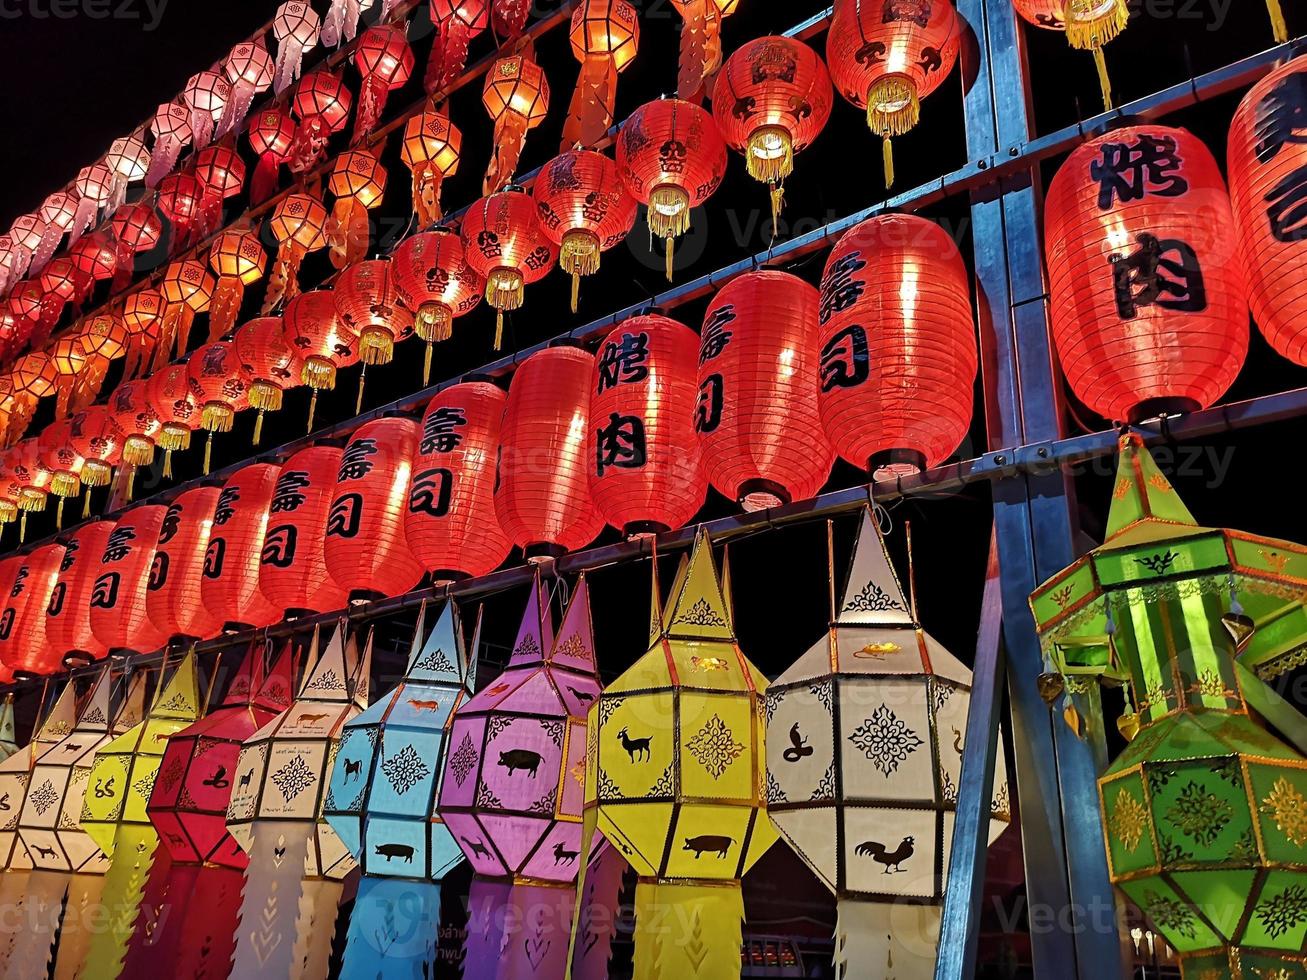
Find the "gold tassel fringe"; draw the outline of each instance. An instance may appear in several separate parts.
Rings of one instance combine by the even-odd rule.
[[[147,438],[136,436],[130,436],[125,439],[122,454],[122,461],[129,466],[148,466],[153,462],[155,453],[155,443]]]
[[[188,449],[191,443],[191,430],[182,426],[166,423],[163,427],[157,440],[158,444],[169,452]]]
[[[438,342],[449,339],[452,335],[453,314],[449,307],[442,303],[431,301],[420,306],[415,318],[415,333],[419,338],[428,343]]]
[[[652,233],[661,238],[677,237],[689,230],[691,217],[690,196],[686,189],[677,185],[665,184],[654,189],[650,195],[647,222]]]
[[[51,492],[60,497],[69,497],[74,496],[79,492],[81,481],[77,476],[67,472],[58,472],[51,477],[50,488]]]
[[[48,495],[46,491],[32,488],[25,488],[20,491],[17,503],[18,508],[22,511],[27,512],[40,511],[45,508]]]
[[[257,447],[261,441],[263,421],[265,412],[262,410],[258,410],[252,439],[252,445]]]
[[[201,427],[210,432],[230,432],[233,427],[235,414],[234,410],[228,405],[215,402],[208,402],[201,409]]]
[[[255,381],[250,386],[247,397],[250,406],[261,412],[268,411],[280,411],[283,405],[283,390],[275,385],[264,381]]]
[[[357,390],[355,410],[355,415],[361,414],[363,402],[366,380],[366,373],[368,362],[364,360],[361,370]]]
[[[336,381],[336,367],[329,359],[315,355],[311,355],[306,359],[301,372],[301,379],[303,383],[316,391],[320,389],[330,390],[334,389]]]
[[[889,75],[877,80],[867,91],[867,123],[872,132],[883,137],[901,136],[907,133],[919,122],[920,106],[917,88],[912,79],[902,75]]]
[[[780,126],[762,126],[750,135],[745,152],[748,173],[755,179],[769,184],[784,180],[793,172],[793,141],[789,132]]]
[[[882,140],[883,170],[884,174],[885,186],[887,190],[892,187],[895,179],[894,165],[892,143],[892,139],[886,135]]]
[[[573,229],[564,235],[561,242],[559,263],[561,268],[572,276],[571,297],[571,311],[576,314],[578,307],[580,277],[594,274],[600,269],[601,249],[599,240],[593,232],[583,229]]]
[[[1081,50],[1098,49],[1119,35],[1128,23],[1129,13],[1126,0],[1070,0],[1065,9],[1066,31],[1068,42],[1072,47]]]
[[[359,337],[359,353],[361,361],[366,365],[382,365],[392,362],[394,355],[394,336],[387,328],[379,326],[370,326],[363,329]]]

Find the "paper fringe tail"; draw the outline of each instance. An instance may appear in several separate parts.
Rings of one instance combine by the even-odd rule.
[[[29,876],[23,904],[23,930],[15,935],[14,946],[8,958],[6,977],[23,978],[43,977],[47,975],[56,933],[59,929],[65,895],[74,876],[66,872],[35,870]],[[74,922],[64,930],[64,943],[75,946],[79,923]],[[100,875],[79,875],[74,877],[97,883],[102,880]],[[70,895],[69,910],[76,910],[80,904],[73,902]]]
[[[570,885],[513,883],[473,877],[469,898],[469,914],[463,980],[528,980],[539,977],[561,978],[565,973],[575,888]]]
[[[907,903],[876,903],[841,898],[837,903],[834,961],[837,980],[851,980],[862,977],[893,977],[897,980],[934,980],[941,912],[940,907]]]
[[[286,980],[293,975],[296,931],[307,849],[315,825],[308,821],[279,822],[256,821],[253,828],[249,864],[246,874],[231,973],[242,980]]]
[[[55,963],[54,980],[74,980],[80,976],[80,970],[86,960],[95,929],[104,929],[102,892],[105,885],[105,874],[86,875],[74,874],[68,886],[68,895]]]
[[[432,881],[362,876],[349,925],[341,980],[377,980],[379,956],[383,959],[385,980],[426,980],[433,975],[437,958],[440,916],[440,884]]]
[[[174,909],[171,914],[178,917],[184,934],[176,950],[175,967],[158,975],[165,976],[195,978],[209,977],[220,978],[228,975],[233,958],[244,875],[239,870],[216,866],[203,867],[190,900],[190,908],[203,910],[203,914],[183,915],[181,909]]]
[[[0,874],[0,909],[12,910],[10,924],[0,936],[0,977],[5,976],[9,960],[22,931],[21,925],[24,921],[25,901],[29,878],[32,872],[27,869],[11,869]]]
[[[300,897],[293,956],[291,980],[327,980],[339,906],[343,890],[343,882],[316,878],[304,880]]]
[[[194,879],[200,869],[198,865],[176,865],[164,849],[159,849],[151,866],[140,902],[134,930],[128,945],[122,972],[126,977],[143,976],[159,971],[164,975],[169,975],[189,897],[194,888]]]
[[[739,980],[741,969],[742,924],[744,914],[742,888],[737,880],[712,885],[642,881],[636,887],[633,980]]]
[[[578,885],[580,912],[573,930],[575,945],[570,954],[570,976],[575,980],[607,980],[612,952],[612,943],[620,910],[619,905],[626,863],[614,847],[606,847],[591,863],[587,870],[584,885]]]
[[[132,936],[143,896],[146,881],[158,841],[158,835],[152,825],[130,824],[124,823],[118,828],[112,861],[104,878],[101,902],[106,914],[102,927],[92,936],[79,980],[115,980],[121,973],[129,942]]]

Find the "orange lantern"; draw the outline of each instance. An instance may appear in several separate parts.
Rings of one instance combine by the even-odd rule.
[[[489,68],[483,88],[482,103],[494,123],[494,139],[492,157],[483,182],[483,194],[490,194],[499,190],[511,180],[516,170],[527,131],[543,121],[548,110],[549,88],[546,76],[527,51],[500,58]]]
[[[245,287],[254,283],[263,277],[266,264],[266,255],[257,235],[247,228],[229,230],[220,234],[210,249],[209,262],[217,280],[210,306],[209,341],[213,341],[229,333],[233,328],[243,301]]]
[[[259,111],[250,118],[247,135],[251,148],[259,157],[250,188],[250,204],[256,205],[266,200],[276,190],[279,167],[288,161],[295,134],[295,122],[285,109],[278,106],[270,106]]]
[[[0,457],[0,532],[8,524],[18,519],[19,509],[17,504],[20,494],[17,480],[10,471],[7,462],[4,457]]]
[[[572,13],[569,36],[573,56],[582,64],[564,127],[561,150],[567,151],[577,147],[595,147],[612,125],[618,76],[636,56],[639,39],[638,17],[634,7],[625,0],[583,0]]]
[[[215,508],[222,491],[218,486],[201,486],[181,492],[169,505],[161,525],[146,595],[146,609],[153,626],[171,638],[203,639],[215,635],[223,624],[202,598],[202,574],[210,540]]]
[[[368,210],[380,204],[388,175],[372,150],[361,149],[348,151],[336,158],[327,186],[336,199],[325,232],[330,251],[331,262],[335,268],[342,269],[362,259],[366,253],[370,240]]]
[[[354,126],[353,143],[358,144],[373,131],[383,111],[387,93],[403,87],[410,78],[414,64],[414,56],[407,40],[406,27],[399,24],[380,24],[367,29],[359,39],[353,53],[353,61],[361,76],[359,104]]]
[[[334,389],[338,370],[352,365],[359,360],[354,337],[337,316],[335,297],[331,291],[317,290],[298,296],[287,305],[283,318],[283,329],[286,340],[302,360],[301,381],[312,389],[307,431],[312,431],[318,391]]]
[[[121,358],[126,354],[129,336],[121,317],[111,311],[98,314],[84,324],[77,339],[82,353],[87,361],[84,376],[79,387],[78,408],[95,400],[98,396],[111,361]]]
[[[136,377],[152,357],[160,339],[165,303],[161,291],[149,288],[141,288],[126,297],[121,316],[122,323],[128,334],[124,378],[130,380]]]
[[[276,261],[273,265],[261,314],[266,315],[299,294],[298,270],[308,252],[322,248],[326,243],[325,233],[327,214],[325,207],[314,195],[296,192],[283,198],[277,204],[269,223],[269,229],[279,245]]]
[[[285,390],[298,384],[303,365],[299,354],[286,339],[281,317],[261,317],[249,321],[236,332],[233,341],[241,373],[246,385],[249,405],[257,411],[253,440],[254,446],[260,443],[264,412],[281,410]]]
[[[461,75],[466,64],[470,39],[485,30],[489,23],[491,1],[487,0],[430,0],[430,16],[439,34],[431,49],[424,79],[424,90],[429,93],[435,93],[445,89]]]
[[[31,342],[33,347],[43,347],[68,303],[75,302],[84,295],[90,284],[90,278],[79,273],[68,255],[61,255],[51,261],[39,277],[38,282],[42,292],[41,311]]]
[[[638,208],[635,200],[626,193],[613,160],[595,150],[575,150],[562,153],[544,166],[532,188],[543,232],[560,250],[559,264],[572,278],[571,309],[577,311],[580,276],[595,274],[599,270],[601,253],[624,241],[634,224]]]
[[[128,469],[126,496],[129,500],[132,496],[132,485],[137,467],[151,465],[155,456],[156,443],[162,427],[160,419],[150,403],[147,379],[138,379],[121,383],[109,398],[108,405],[112,421],[122,438],[121,461]]]
[[[57,393],[56,410],[56,418],[65,418],[71,411],[75,385],[83,377],[87,364],[87,358],[78,335],[66,333],[50,345],[50,362],[55,372],[55,385]]]
[[[461,134],[446,114],[431,106],[422,112],[409,118],[405,125],[401,149],[401,159],[412,171],[412,198],[419,226],[425,229],[441,218],[440,189],[442,181],[457,171],[461,149]]]
[[[469,312],[479,304],[485,289],[484,279],[467,263],[462,239],[449,230],[438,229],[408,237],[393,253],[391,271],[399,299],[415,316],[415,333],[425,342],[424,385],[429,382],[433,343],[451,337],[454,319]]]
[[[195,155],[194,172],[201,186],[200,207],[200,231],[204,234],[210,234],[222,224],[223,200],[239,194],[245,181],[246,169],[243,160],[233,148],[224,143],[204,148]]]
[[[836,5],[827,40],[827,55],[836,88],[853,104],[866,110],[869,129],[882,138],[886,187],[894,182],[891,138],[905,134],[915,126],[920,116],[920,102],[943,82],[957,61],[961,32],[956,12],[950,0],[936,0],[932,4],[902,3],[878,5],[860,0],[844,0]]]
[[[113,468],[118,465],[122,458],[124,435],[107,405],[93,405],[71,417],[70,431],[71,443],[75,452],[84,460],[80,476],[82,482],[87,489],[83,516],[89,516],[91,487],[108,485],[112,478]]]
[[[150,163],[145,182],[147,187],[154,188],[166,174],[171,173],[182,150],[192,139],[188,109],[175,102],[160,104],[150,124],[151,131],[154,135],[154,142],[151,150]]]
[[[41,351],[33,351],[13,361],[9,376],[13,384],[12,393],[15,397],[26,399],[33,403],[55,391],[57,376],[56,369],[48,354]]]
[[[37,439],[41,463],[50,473],[48,485],[49,491],[57,497],[56,527],[61,530],[64,501],[68,498],[76,496],[81,490],[81,477],[84,461],[73,445],[71,419],[60,419],[47,426]]]
[[[291,105],[291,112],[299,122],[290,151],[289,167],[293,173],[302,174],[314,169],[323,158],[330,135],[341,130],[347,120],[352,102],[352,95],[339,75],[320,68],[303,77],[298,84]]]
[[[522,306],[525,296],[525,286],[544,278],[558,259],[557,249],[543,231],[533,200],[521,187],[510,185],[504,191],[484,197],[471,206],[464,217],[461,232],[468,264],[485,279],[485,299],[497,312],[494,349],[499,350],[502,344],[504,310],[516,310]]]
[[[783,182],[793,171],[794,157],[815,139],[827,123],[833,103],[831,80],[823,61],[810,47],[795,38],[772,36],[752,40],[730,55],[713,89],[713,112],[719,128],[728,145],[744,155],[749,175],[771,187],[773,238],[783,198]]]
[[[400,303],[391,271],[391,262],[388,258],[359,262],[345,270],[336,281],[334,287],[337,314],[345,328],[355,335],[360,358],[365,366],[390,363],[394,355],[394,345],[413,335],[414,316]],[[363,380],[361,376],[356,412],[361,411]]]
[[[162,473],[164,478],[171,479],[173,475],[171,461],[173,452],[189,449],[191,441],[191,434],[198,421],[198,408],[190,393],[188,370],[186,363],[174,363],[163,367],[148,379],[148,400],[161,426],[157,439],[158,444],[166,451]]]
[[[113,214],[110,225],[117,245],[117,257],[113,288],[117,290],[125,286],[131,279],[136,255],[150,250],[158,246],[162,233],[162,223],[158,213],[144,202],[137,202],[133,204],[120,206]]]
[[[175,355],[180,356],[187,348],[195,315],[209,309],[215,283],[203,262],[196,258],[171,263],[165,271],[160,290],[164,303],[160,342],[155,353],[156,361],[171,348],[175,346]]]
[[[1019,0],[1013,0],[1015,10],[1023,19],[1037,27],[1065,32],[1071,48],[1089,50],[1093,55],[1102,88],[1105,109],[1112,109],[1111,89],[1102,48],[1127,26],[1129,15],[1127,0]],[[1279,7],[1279,0],[1266,0],[1271,12],[1277,43],[1287,41],[1287,31]]]
[[[245,382],[240,370],[240,361],[233,344],[226,342],[214,342],[196,349],[190,356],[187,363],[187,376],[191,401],[199,408],[199,427],[208,433],[203,462],[203,473],[207,475],[210,469],[212,437],[215,432],[229,432],[233,428],[235,413],[247,407]]]
[[[677,96],[681,99],[696,103],[700,101],[705,86],[716,74],[722,63],[721,20],[735,11],[740,0],[671,0],[683,20],[680,38]]]

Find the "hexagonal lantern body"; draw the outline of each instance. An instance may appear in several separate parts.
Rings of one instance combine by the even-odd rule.
[[[870,510],[864,510],[843,599],[829,631],[768,687],[767,700],[767,813],[786,841],[838,899],[836,959],[848,976],[861,968],[892,970],[897,977],[933,977],[937,936],[948,868],[970,694],[971,672],[920,627],[896,577]],[[1003,831],[1011,816],[1001,740],[996,760],[990,841]]]
[[[0,763],[0,800],[8,809],[3,811],[5,818],[0,825],[0,872],[0,894],[8,894],[12,885],[20,880],[18,875],[9,873],[30,870],[32,863],[26,847],[19,842],[18,827],[22,801],[29,782],[34,761],[71,731],[76,717],[75,684],[66,684],[49,713],[36,727],[29,743],[18,750]],[[13,893],[21,897],[22,890],[20,885]],[[7,705],[6,714],[12,719],[11,708]]]

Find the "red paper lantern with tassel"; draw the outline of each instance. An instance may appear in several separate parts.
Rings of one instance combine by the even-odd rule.
[[[126,359],[124,366],[124,378],[130,380],[136,377],[149,366],[160,344],[165,304],[161,291],[143,287],[128,295],[124,301],[121,320],[128,334]]]
[[[125,437],[108,405],[92,405],[72,417],[70,435],[73,449],[84,460],[80,477],[87,490],[87,498],[83,516],[89,516],[89,488],[108,485],[112,479],[114,469],[121,462]]]
[[[479,304],[485,291],[485,280],[467,261],[463,242],[457,234],[443,228],[410,236],[393,253],[391,271],[399,299],[415,316],[414,332],[426,345],[423,384],[429,383],[433,343],[451,337],[455,319],[468,313]]]
[[[65,554],[65,545],[55,543],[38,547],[26,556],[16,573],[14,583],[0,605],[0,662],[13,671],[26,671],[38,674],[50,674],[62,669],[61,656],[49,643],[45,628],[45,613],[58,579],[60,566]]]
[[[523,548],[529,558],[554,557],[588,544],[602,531],[605,522],[591,499],[588,474],[593,465],[588,438],[590,387],[594,364],[592,356],[576,346],[558,345],[538,352],[524,360],[513,376],[502,423],[495,501],[501,527],[513,543]]]
[[[202,573],[202,599],[217,619],[225,624],[246,628],[260,628],[278,620],[281,611],[266,599],[259,586],[260,553],[269,519],[269,513],[280,467],[271,463],[254,463],[242,467],[226,481],[214,509],[212,530]]]
[[[307,431],[312,431],[318,391],[334,389],[338,371],[359,361],[354,336],[343,325],[336,313],[336,300],[331,290],[317,290],[298,296],[287,305],[283,318],[283,329],[286,340],[302,359],[301,380],[312,389]]]
[[[156,202],[159,212],[168,220],[171,230],[169,254],[178,254],[196,242],[200,234],[199,228],[201,217],[200,203],[203,195],[203,188],[199,180],[190,172],[184,171],[166,176],[159,182]]]
[[[516,170],[527,131],[542,123],[547,113],[550,88],[544,73],[527,52],[501,57],[492,65],[486,76],[482,96],[483,105],[494,123],[492,158],[483,183],[483,193],[492,194],[511,181]]]
[[[473,204],[464,217],[461,231],[467,263],[486,281],[485,292],[486,300],[497,312],[494,348],[498,351],[502,347],[503,311],[520,309],[525,297],[525,286],[544,278],[557,260],[557,250],[541,226],[533,199],[521,187],[511,186],[501,192],[485,197]]]
[[[231,342],[216,342],[197,348],[190,356],[187,363],[187,374],[190,397],[199,410],[198,421],[199,427],[208,433],[204,456],[203,471],[206,475],[210,469],[212,437],[215,432],[230,432],[234,424],[235,414],[248,407],[246,384],[241,372],[239,356]]]
[[[583,0],[572,12],[569,34],[570,45],[574,58],[582,64],[563,130],[562,149],[566,151],[575,147],[595,147],[612,126],[618,76],[636,56],[639,40],[639,24],[636,9],[625,0]]]
[[[114,288],[119,290],[129,282],[134,271],[135,257],[142,252],[150,251],[158,245],[162,235],[162,222],[157,212],[142,201],[118,207],[111,219],[111,228],[117,244]]]
[[[361,86],[352,142],[358,144],[374,130],[383,112],[387,94],[404,86],[410,78],[414,64],[414,57],[408,42],[405,26],[400,24],[380,24],[367,29],[359,39],[353,53],[353,61],[361,76]]]
[[[4,458],[6,468],[13,478],[17,488],[17,506],[20,512],[20,540],[25,538],[27,514],[44,510],[49,496],[52,473],[43,461],[37,437],[29,437],[18,442],[8,450]]]
[[[494,503],[495,466],[506,395],[498,386],[482,381],[468,381],[442,390],[428,403],[413,463],[413,471],[405,516],[406,539],[413,555],[439,583],[488,574],[506,559],[513,545],[500,526]]]
[[[388,175],[371,150],[362,149],[349,151],[337,157],[327,183],[328,191],[336,197],[325,233],[330,249],[330,259],[335,268],[342,269],[361,260],[366,253],[371,237],[368,210],[380,204]]]
[[[1307,147],[1301,143],[1295,114],[1307,101],[1307,57],[1300,56],[1276,68],[1248,91],[1232,118],[1227,146],[1230,191],[1239,244],[1248,278],[1249,298],[1254,320],[1274,350],[1300,365],[1307,365],[1307,253],[1302,244],[1307,232],[1296,203],[1297,176],[1307,161]]]
[[[189,259],[171,263],[165,271],[160,290],[164,303],[160,342],[155,359],[172,348],[179,357],[187,348],[195,316],[209,309],[215,283],[202,260]]]
[[[287,111],[279,106],[270,106],[259,111],[250,118],[247,135],[251,148],[259,157],[251,183],[250,204],[257,205],[268,199],[276,191],[279,166],[288,163],[295,135],[295,123]]]
[[[246,170],[243,160],[233,148],[223,143],[201,149],[195,159],[194,170],[201,187],[200,206],[200,227],[203,234],[210,234],[222,225],[223,201],[239,194],[245,182]]]
[[[841,237],[828,257],[822,281],[819,311],[820,389],[819,402],[825,434],[840,455],[854,465],[871,471],[876,480],[908,474],[939,464],[953,452],[966,435],[971,421],[977,358],[968,273],[954,241],[938,224],[913,215],[881,215],[860,223]]]
[[[52,653],[60,658],[69,653],[98,659],[107,653],[107,648],[95,635],[91,627],[90,603],[93,585],[99,573],[99,562],[116,522],[105,520],[95,520],[83,524],[76,528],[67,539],[57,578],[45,610],[45,630],[47,642]]]
[[[401,159],[412,172],[412,199],[419,227],[429,227],[441,218],[440,190],[442,181],[457,172],[461,151],[461,134],[446,114],[434,108],[428,108],[407,120],[401,145]]]
[[[199,422],[199,409],[191,395],[187,364],[175,363],[163,367],[148,379],[148,399],[161,426],[156,442],[166,451],[161,475],[166,479],[173,479],[171,461],[174,451],[184,451],[190,447],[192,432]]]
[[[321,68],[306,75],[298,83],[290,111],[299,122],[290,151],[289,165],[292,172],[302,174],[314,169],[322,160],[330,135],[341,130],[347,121],[353,97],[339,75]]]
[[[580,278],[599,270],[601,253],[623,242],[634,225],[638,209],[636,202],[625,190],[615,164],[604,154],[591,150],[574,150],[563,153],[544,165],[532,188],[544,234],[560,249],[559,265],[572,277],[571,310],[576,313]]]
[[[131,508],[121,516],[108,536],[94,569],[95,575],[89,599],[90,625],[97,640],[109,650],[124,649],[146,654],[164,645],[169,637],[152,622],[147,609],[147,595],[158,539],[167,511],[166,505],[146,504]]]
[[[210,306],[209,340],[213,341],[231,333],[243,302],[245,287],[259,281],[264,275],[267,257],[258,236],[249,229],[235,229],[221,233],[214,242],[209,252],[209,262],[217,280]]]
[[[20,492],[17,481],[9,469],[7,461],[4,456],[0,456],[0,531],[3,531],[4,526],[19,519],[18,501],[20,496]]]
[[[269,509],[267,527],[261,549],[259,579],[262,595],[289,618],[309,612],[325,612],[343,607],[346,597],[328,573],[323,548],[323,539],[342,454],[341,448],[323,445],[308,447],[292,455],[280,468]]]
[[[664,531],[687,524],[702,506],[707,490],[707,476],[693,422],[698,391],[695,380],[698,337],[690,328],[665,316],[650,314],[630,318],[613,330],[601,344],[593,368],[588,426],[590,453],[589,486],[594,503],[607,522],[628,536]]]
[[[727,166],[727,149],[710,114],[700,106],[676,99],[663,99],[642,105],[624,123],[616,141],[616,167],[629,193],[648,207],[647,222],[652,234],[665,240],[667,280],[671,282],[675,240],[690,229],[692,209],[701,205],[719,188]]]
[[[1052,181],[1045,201],[1045,235],[1053,336],[1063,371],[1073,391],[1089,408],[1108,419],[1134,422],[1161,412],[1184,412],[1211,405],[1233,383],[1247,353],[1249,316],[1244,261],[1222,176],[1207,146],[1184,129],[1149,124],[1119,128],[1087,141],[1071,153]]]
[[[249,321],[236,332],[233,341],[242,377],[246,385],[249,406],[258,411],[253,441],[256,446],[260,441],[264,412],[281,410],[285,391],[300,384],[303,364],[299,354],[286,339],[281,317],[261,317]]]
[[[57,499],[56,527],[61,529],[63,522],[63,509],[65,500],[78,494],[81,489],[81,475],[84,465],[84,460],[73,445],[71,419],[58,419],[46,426],[37,439],[41,462],[50,474],[48,485],[50,491]]]
[[[706,312],[700,338],[697,403],[694,419],[711,484],[749,512],[814,497],[829,476],[834,454],[823,433],[818,405],[818,291],[798,277],[780,271],[759,270],[736,277],[717,293]]]
[[[156,442],[159,437],[162,424],[149,399],[149,381],[144,379],[126,381],[119,385],[108,401],[112,421],[122,435],[121,463],[130,468],[126,496],[131,500],[134,475],[136,467],[152,465],[155,456]]]
[[[423,572],[410,551],[405,536],[404,521],[413,455],[417,448],[420,428],[412,419],[389,417],[368,422],[355,431],[341,456],[324,541],[324,554],[328,571],[338,586],[354,599],[397,595],[415,586]]]
[[[393,359],[395,345],[413,334],[413,316],[400,302],[391,271],[391,262],[388,258],[358,262],[344,271],[333,284],[337,315],[344,327],[357,337],[360,358],[365,365],[387,364]]]
[[[471,39],[485,30],[489,23],[491,0],[430,0],[430,15],[438,33],[431,50],[424,78],[424,90],[430,94],[444,90],[463,73]]]
[[[322,248],[326,245],[325,231],[327,223],[327,210],[317,198],[308,194],[297,193],[288,195],[278,202],[269,223],[269,230],[279,244],[276,260],[271,272],[262,310],[264,316],[299,294],[298,270],[308,252]]]
[[[721,133],[731,147],[744,155],[749,175],[770,186],[774,237],[783,198],[783,182],[793,172],[795,155],[807,147],[821,132],[829,117],[833,103],[832,81],[823,61],[809,46],[794,38],[771,36],[749,41],[728,58],[713,88],[713,114]]]
[[[834,84],[847,100],[866,111],[869,129],[882,138],[886,187],[894,181],[891,139],[909,132],[919,120],[920,101],[936,89],[951,72],[958,56],[962,30],[951,0],[936,0],[929,4],[875,4],[861,0],[842,0],[836,5],[827,41],[827,55]]]
[[[210,540],[214,512],[221,490],[216,486],[201,486],[184,491],[171,502],[162,521],[146,597],[148,615],[154,626],[171,637],[202,639],[215,635],[224,624],[203,600],[201,592],[202,573]]]

